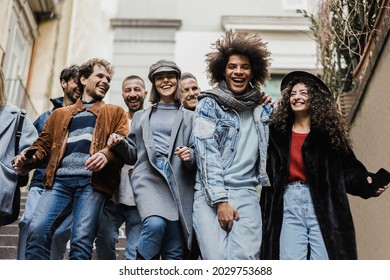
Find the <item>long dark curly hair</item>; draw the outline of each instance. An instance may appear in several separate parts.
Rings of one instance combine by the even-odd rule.
[[[330,92],[314,79],[315,78],[298,76],[293,78],[282,91],[282,95],[278,102],[274,113],[271,120],[275,127],[275,128],[284,132],[291,128],[294,122],[294,114],[291,108],[290,101],[290,96],[292,89],[296,84],[301,83],[305,84],[308,89],[309,100],[310,104],[311,126],[325,133],[329,137],[331,146],[336,149],[341,149],[348,152],[351,148],[351,142],[348,133],[348,126],[344,117],[341,113],[336,102],[335,101]]]
[[[206,54],[206,60],[207,66],[206,70],[207,76],[211,84],[217,84],[225,79],[224,75],[226,66],[229,58],[232,55],[244,55],[248,57],[251,67],[253,75],[251,82],[253,87],[260,88],[260,85],[265,83],[265,82],[269,77],[268,67],[270,66],[270,53],[267,49],[267,43],[264,43],[260,37],[256,33],[244,32],[234,32],[231,29],[224,34],[226,35],[211,45],[216,51]]]

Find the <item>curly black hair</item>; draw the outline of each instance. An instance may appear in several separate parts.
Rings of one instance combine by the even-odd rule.
[[[216,51],[206,54],[206,60],[207,66],[206,70],[207,76],[211,84],[217,84],[225,79],[224,75],[226,66],[230,56],[235,55],[246,55],[249,59],[253,75],[251,82],[254,88],[260,88],[260,85],[265,83],[265,82],[269,77],[268,67],[270,66],[270,57],[271,53],[267,50],[267,43],[264,43],[260,37],[255,33],[239,31],[235,32],[234,33],[231,29],[224,34],[226,35],[211,45]]]
[[[293,78],[282,91],[282,95],[278,102],[274,113],[272,116],[272,122],[276,129],[285,132],[292,127],[294,120],[294,114],[291,108],[290,101],[290,96],[292,89],[296,84],[301,83],[306,84],[308,91],[310,105],[311,125],[312,127],[324,132],[329,138],[332,147],[336,149],[340,149],[347,151],[351,149],[351,142],[348,133],[348,126],[344,117],[340,111],[336,102],[329,91],[314,79],[310,77],[305,77],[299,76]]]

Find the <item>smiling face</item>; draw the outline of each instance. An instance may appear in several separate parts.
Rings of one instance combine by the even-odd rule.
[[[294,85],[291,91],[289,100],[291,108],[294,114],[309,115],[310,113],[310,100],[307,86],[303,83],[299,83],[295,85]]]
[[[247,56],[241,55],[231,55],[228,60],[225,70],[225,77],[228,88],[234,93],[239,94],[245,93],[249,86],[250,81],[252,78],[252,71],[249,59]]]
[[[77,78],[71,78],[67,81],[63,80],[61,80],[61,85],[63,89],[64,95],[64,100],[65,104],[69,105],[74,104],[81,95],[81,93],[79,89],[78,82]]]
[[[122,96],[126,104],[130,111],[135,112],[143,108],[144,100],[147,94],[147,91],[145,90],[145,86],[142,80],[134,78],[135,79],[129,79],[124,81],[122,85]]]
[[[157,73],[154,77],[154,84],[158,92],[160,97],[160,101],[166,103],[174,103],[175,101],[175,94],[178,84],[178,82],[177,77],[175,72],[159,72],[161,73]]]
[[[181,99],[184,108],[191,110],[195,110],[196,107],[198,103],[198,99],[197,99],[200,93],[200,88],[197,81],[191,78],[187,78],[180,81]]]
[[[81,76],[80,80],[84,87],[83,100],[87,102],[94,100],[98,101],[103,99],[110,88],[110,84],[111,78],[109,73],[105,67],[100,65],[95,65],[93,73],[87,78]]]

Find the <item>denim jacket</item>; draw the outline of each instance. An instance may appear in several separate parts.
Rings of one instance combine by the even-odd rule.
[[[232,109],[221,106],[213,99],[209,97],[202,98],[196,108],[195,114],[193,135],[194,139],[198,169],[196,181],[197,188],[205,193],[208,204],[213,207],[220,202],[228,200],[227,191],[224,184],[224,177],[225,171],[232,163],[236,153],[240,136],[240,118],[238,112]],[[266,163],[269,132],[268,122],[270,118],[271,108],[269,105],[255,107],[253,114],[258,135],[259,147],[259,157],[257,164],[258,181],[261,186],[270,186],[269,179],[266,172]]]

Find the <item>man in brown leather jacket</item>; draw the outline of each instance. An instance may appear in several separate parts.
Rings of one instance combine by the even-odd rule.
[[[48,161],[45,177],[45,193],[41,198],[32,221],[28,235],[26,253],[26,259],[49,259],[52,236],[55,230],[67,216],[72,215],[74,220],[70,245],[69,259],[91,259],[94,239],[97,234],[105,201],[110,197],[115,189],[119,186],[120,178],[120,171],[123,165],[122,160],[106,147],[107,140],[112,132],[125,136],[128,132],[128,121],[123,107],[104,103],[103,99],[109,89],[113,71],[110,63],[102,59],[92,59],[80,66],[79,77],[79,82],[83,92],[82,97],[72,106],[57,109],[50,115],[40,136],[30,147],[38,149],[32,158],[27,158],[23,152],[15,158],[14,168],[20,175]]]

